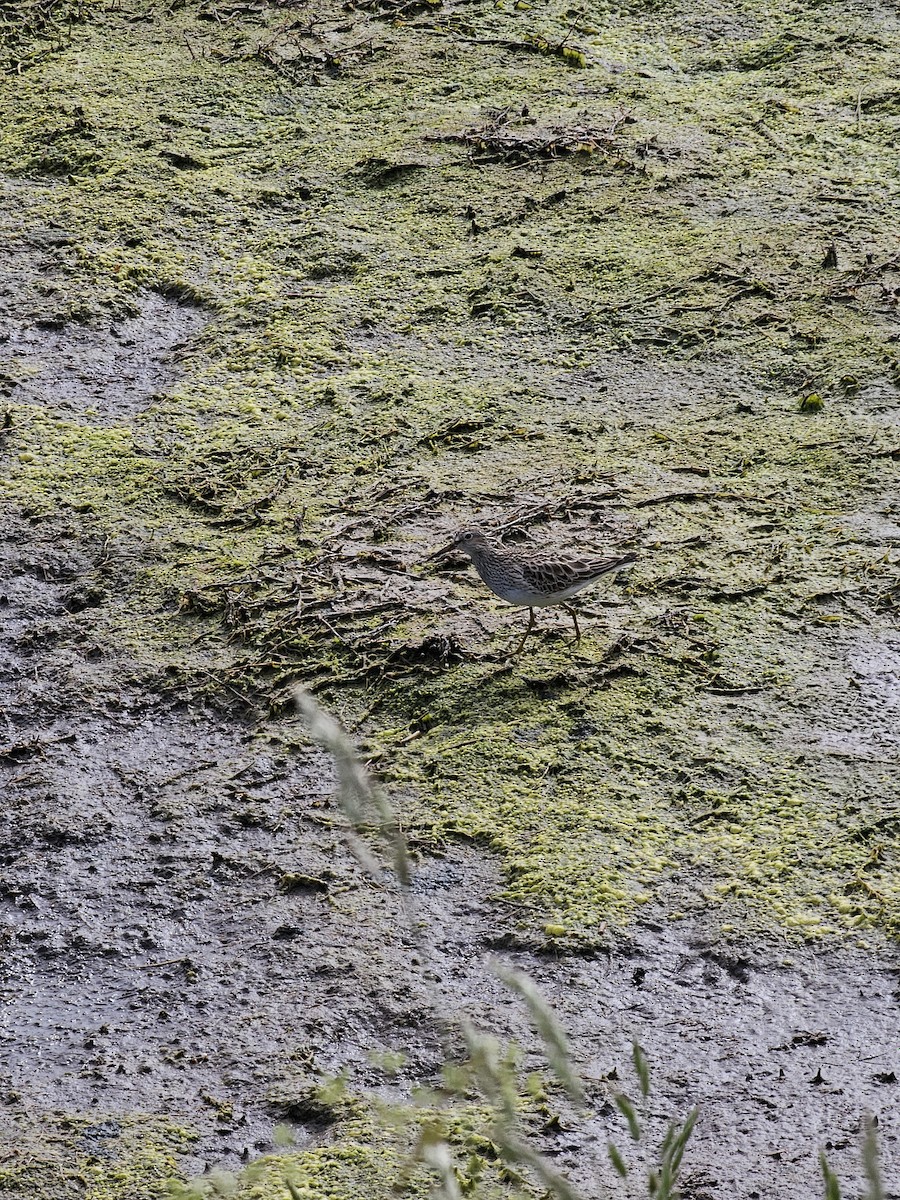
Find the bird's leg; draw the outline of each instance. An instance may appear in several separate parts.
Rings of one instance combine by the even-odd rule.
[[[577,619],[577,615],[574,609],[568,605],[563,605],[566,611],[572,616],[575,632],[575,641],[579,642],[581,638],[580,630]]]
[[[522,638],[514,653],[517,655],[521,652],[527,638],[533,627],[535,621],[533,608],[529,608],[529,621]]]

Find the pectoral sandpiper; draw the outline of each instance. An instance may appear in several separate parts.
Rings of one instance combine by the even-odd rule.
[[[596,558],[583,558],[564,556],[548,556],[529,547],[507,546],[491,538],[478,527],[461,530],[449,544],[432,554],[426,561],[433,561],[457,549],[469,557],[480,577],[495,594],[510,604],[529,608],[529,622],[515,653],[520,652],[535,623],[534,608],[561,604],[573,618],[576,642],[581,637],[576,614],[565,602],[583,589],[633,563],[637,556],[633,554]]]

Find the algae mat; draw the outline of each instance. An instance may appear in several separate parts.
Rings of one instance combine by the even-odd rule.
[[[111,6],[106,4],[3,6],[5,76],[0,127],[4,243],[2,491],[7,512],[46,539],[92,548],[58,598],[68,616],[28,630],[25,644],[58,637],[73,679],[90,677],[92,657],[129,658],[145,693],[278,712],[289,684],[300,679],[358,730],[423,854],[468,838],[496,855],[521,948],[589,949],[648,910],[666,922],[700,921],[720,938],[857,939],[874,948],[897,933],[898,461],[900,244],[891,218],[897,202],[897,15],[886,7],[843,4],[598,6],[445,4]],[[630,580],[588,606],[580,645],[552,613],[518,659],[508,656],[521,626],[462,570],[429,571],[422,559],[457,525],[474,519],[536,542],[639,554]]]

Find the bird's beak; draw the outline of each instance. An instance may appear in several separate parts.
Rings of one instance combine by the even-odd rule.
[[[459,541],[455,540],[428,556],[424,561],[429,562],[434,561],[446,555],[457,548],[458,542]]]

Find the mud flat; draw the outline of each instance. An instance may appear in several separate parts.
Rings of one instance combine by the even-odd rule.
[[[286,1171],[309,1200],[430,1194],[428,1173],[407,1163],[446,1059],[461,1056],[458,1016],[521,1046],[522,1127],[586,1197],[643,1195],[641,1174],[670,1121],[701,1110],[682,1170],[685,1198],[823,1195],[817,1155],[823,1149],[851,1195],[862,1193],[862,1117],[875,1116],[887,1196],[898,1195],[900,571],[898,298],[896,12],[874,4],[790,4],[495,7],[489,4],[131,5],[41,2],[0,8],[0,238],[0,1196],[158,1200],[172,1181],[224,1170],[246,1200],[282,1200]],[[550,611],[521,657],[511,658],[522,616],[493,602],[459,562],[432,570],[423,560],[458,523],[504,524],[509,538],[639,554],[630,579],[585,600],[582,642]],[[330,758],[311,744],[290,702],[300,684],[343,722],[389,793],[415,858],[411,895],[366,874],[352,853]],[[567,1028],[588,1101],[575,1111],[550,1080],[525,1082],[547,1066],[524,1009],[491,969],[498,960],[530,972]],[[470,1095],[443,1113],[465,1188],[484,1197],[542,1193],[499,1164],[484,1103]],[[644,1140],[632,1146],[613,1097],[628,1084],[633,1036],[653,1066]],[[605,1155],[612,1136],[634,1170],[622,1184]]]

